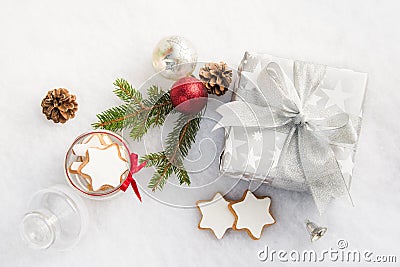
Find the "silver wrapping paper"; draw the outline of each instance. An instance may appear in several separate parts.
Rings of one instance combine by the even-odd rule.
[[[221,172],[231,177],[249,179],[258,181],[289,190],[302,191],[309,191],[309,186],[305,182],[302,174],[295,174],[288,177],[277,177],[277,165],[282,156],[281,152],[288,135],[288,131],[277,129],[266,129],[254,127],[230,127],[226,135],[224,152],[221,158],[220,165]],[[348,188],[350,187],[354,165],[354,160],[360,128],[367,80],[367,74],[350,70],[331,67],[326,67],[320,85],[308,100],[308,107],[312,110],[313,106],[327,114],[345,113],[349,114],[350,122],[355,130],[357,139],[354,145],[349,146],[336,144],[331,146]],[[266,66],[272,62],[276,62],[289,78],[293,80],[294,60],[281,58],[265,54],[250,53],[246,52],[239,66],[239,78],[235,90],[234,101],[242,101],[258,105],[265,106],[267,101],[260,90],[261,85],[264,89],[268,85],[260,84],[260,74]],[[336,136],[330,136],[334,140]]]

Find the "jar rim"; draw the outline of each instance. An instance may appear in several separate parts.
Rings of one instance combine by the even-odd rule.
[[[124,147],[129,155],[130,155],[131,154],[128,143],[126,141],[123,137],[113,132],[106,130],[94,130],[82,134],[75,138],[68,150],[65,156],[64,165],[65,172],[67,180],[72,187],[77,190],[85,196],[88,197],[105,197],[110,196],[122,190],[120,188],[125,181],[128,177],[128,175],[121,181],[119,185],[113,188],[103,192],[98,192],[86,191],[80,188],[75,183],[72,179],[68,170],[69,166],[68,167],[69,161],[69,157],[72,152],[73,147],[81,140],[86,137],[90,135],[97,134],[106,134],[111,136],[118,140]],[[129,156],[128,156],[126,160],[129,167],[128,171],[130,171],[131,161]]]

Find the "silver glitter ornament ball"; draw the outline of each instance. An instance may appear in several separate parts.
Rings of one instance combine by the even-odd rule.
[[[177,80],[183,77],[188,76],[194,71],[197,61],[197,53],[191,42],[184,38],[180,36],[168,36],[159,41],[155,48],[153,52],[153,67],[156,72],[162,71],[161,73],[165,78],[173,80]]]

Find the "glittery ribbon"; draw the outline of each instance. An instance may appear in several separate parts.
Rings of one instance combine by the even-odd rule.
[[[140,201],[142,201],[140,193],[138,189],[137,184],[134,178],[133,179],[133,174],[136,173],[142,169],[146,164],[146,162],[144,162],[139,165],[138,164],[138,155],[134,153],[130,153],[130,160],[131,164],[128,176],[125,180],[120,187],[121,190],[125,192],[129,186],[130,185],[131,185],[136,195]]]
[[[316,105],[312,107],[308,102],[319,86],[325,75],[326,67],[321,65],[295,61],[293,67],[293,83],[287,76],[276,62],[269,63],[260,73],[257,80],[258,86],[268,103],[263,105],[240,101],[235,101],[224,104],[217,108],[217,112],[221,114],[222,118],[216,128],[233,126],[266,128],[285,133],[287,136],[276,167],[270,175],[274,177],[283,177],[287,179],[297,179],[300,183],[304,184],[311,193],[318,209],[321,214],[332,199],[344,195],[350,195],[337,160],[331,146],[336,145],[344,147],[353,146],[357,140],[357,132],[352,122],[361,118],[345,113],[330,114],[323,106]]]

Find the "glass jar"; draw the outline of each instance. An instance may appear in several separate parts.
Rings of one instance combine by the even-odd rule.
[[[123,190],[119,189],[127,177],[129,172],[130,166],[130,154],[129,147],[126,141],[120,136],[112,132],[104,130],[97,130],[95,131],[87,132],[77,137],[68,150],[66,156],[64,165],[65,169],[66,176],[68,183],[82,195],[88,198],[97,200],[102,199],[106,199],[118,195]],[[71,171],[71,167],[74,162],[78,162],[82,161],[82,157],[74,153],[74,149],[75,145],[85,144],[91,138],[95,137],[100,136],[106,144],[100,144],[106,147],[108,142],[108,144],[116,144],[125,151],[122,153],[126,155],[122,156],[126,159],[127,172],[123,174],[119,185],[114,187],[110,187],[100,190],[95,191],[90,189],[88,179],[80,175],[75,172]]]
[[[20,226],[20,233],[22,238],[28,246],[34,249],[47,249],[64,250],[69,249],[76,245],[82,236],[87,230],[89,219],[88,211],[86,206],[83,201],[72,189],[65,185],[57,185],[47,189],[41,190],[35,194],[29,204],[28,211],[23,217]]]

